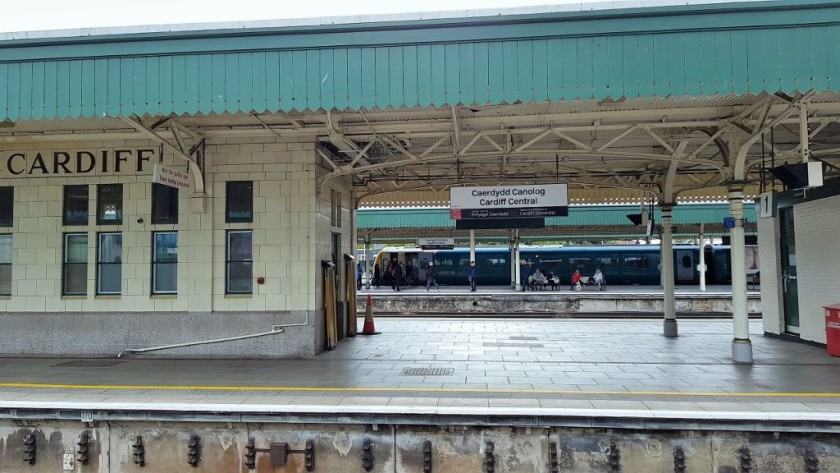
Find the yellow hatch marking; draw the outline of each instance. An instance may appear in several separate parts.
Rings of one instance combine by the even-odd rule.
[[[193,385],[113,385],[24,383],[6,382],[0,384],[0,388],[25,388],[48,389],[87,390],[173,390],[196,391],[246,391],[269,392],[324,392],[335,393],[380,392],[384,393],[393,392],[454,393],[491,394],[513,393],[520,394],[602,395],[649,396],[715,397],[787,397],[840,398],[840,392],[687,392],[665,391],[563,390],[537,389],[502,389],[438,388],[380,387],[317,387],[295,386],[233,386],[215,385],[211,386]]]

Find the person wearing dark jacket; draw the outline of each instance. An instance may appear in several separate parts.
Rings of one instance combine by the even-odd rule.
[[[392,290],[399,292],[400,290],[400,286],[402,282],[403,271],[402,267],[399,263],[395,263],[393,267],[393,273]]]
[[[526,291],[529,285],[528,279],[531,273],[530,271],[530,267],[527,262],[524,258],[521,263],[520,272],[520,283],[522,287],[522,291]]]
[[[470,283],[471,287],[471,292],[476,292],[477,276],[477,270],[476,266],[475,261],[471,261],[469,270],[468,275],[468,279]]]

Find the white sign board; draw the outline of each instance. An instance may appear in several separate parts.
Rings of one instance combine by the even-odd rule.
[[[186,172],[180,171],[158,164],[156,164],[154,168],[152,182],[180,189],[189,190],[191,187],[190,175]]]
[[[769,191],[760,194],[759,199],[759,207],[758,211],[759,215],[759,218],[770,218],[774,216],[775,212],[773,197],[773,192]]]
[[[501,186],[483,187],[450,187],[450,195],[451,217],[455,219],[504,218],[536,218],[568,215],[568,188],[566,184]]]
[[[417,245],[423,249],[450,249],[454,248],[455,242],[454,238],[420,238]]]

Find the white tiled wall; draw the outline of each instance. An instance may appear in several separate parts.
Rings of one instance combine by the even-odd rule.
[[[330,226],[330,192],[316,193],[316,155],[313,143],[277,142],[260,138],[213,139],[207,143],[205,181],[208,192],[203,213],[195,210],[197,201],[189,192],[180,191],[179,223],[174,225],[151,225],[151,164],[142,175],[75,177],[13,178],[0,179],[0,185],[15,187],[14,226],[0,232],[13,234],[13,296],[0,300],[0,312],[90,312],[173,311],[195,312],[312,310],[320,307],[320,260],[330,258],[330,232],[342,233],[342,251],[352,253],[350,218],[351,196],[346,187],[340,188],[344,196],[341,228]],[[227,229],[254,229],[254,278],[265,276],[265,285],[254,284],[254,294],[245,296],[225,296],[225,238]],[[151,296],[151,231],[178,230],[179,237],[178,294],[174,296]],[[115,297],[95,296],[96,233],[100,231],[117,231],[123,234],[123,266],[122,295]],[[88,296],[61,297],[62,232],[87,232],[89,236],[88,267]],[[225,182],[249,180],[254,182],[254,223],[225,223]],[[90,184],[90,225],[83,227],[62,227],[63,185]],[[123,183],[123,224],[100,226],[95,224],[96,184]],[[92,143],[55,143],[32,145],[5,145],[1,151],[17,150],[92,149],[123,147],[159,148],[155,142],[143,141],[104,141]],[[169,153],[164,153],[165,164],[184,170],[184,164]],[[346,186],[345,182],[336,182],[333,187]]]
[[[824,306],[840,303],[840,210],[840,196],[833,197],[809,202],[794,206],[794,217],[797,254],[798,287],[801,339],[825,343]]]
[[[784,319],[781,282],[780,275],[780,257],[779,218],[759,218],[757,222],[758,236],[759,260],[761,264],[761,302],[764,332],[778,334],[784,333]]]

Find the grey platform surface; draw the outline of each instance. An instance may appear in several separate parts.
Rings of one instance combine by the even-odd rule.
[[[0,408],[150,408],[180,411],[206,410],[235,412],[438,413],[545,415],[558,412],[592,416],[756,420],[795,420],[840,422],[840,358],[829,357],[823,348],[763,337],[760,323],[750,323],[756,363],[750,366],[731,362],[732,321],[679,321],[680,338],[668,339],[661,336],[663,322],[646,320],[480,319],[389,318],[375,321],[379,335],[345,339],[335,350],[301,360],[166,360],[164,352],[143,358],[92,360],[0,358]]]

